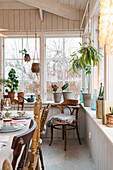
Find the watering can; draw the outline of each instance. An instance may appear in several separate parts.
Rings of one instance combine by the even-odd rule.
[[[34,102],[34,99],[32,94],[30,98],[26,98],[20,95],[19,96],[28,102]]]

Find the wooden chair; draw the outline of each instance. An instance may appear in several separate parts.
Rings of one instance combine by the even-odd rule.
[[[9,160],[7,159],[5,159],[2,166],[2,170],[13,170],[13,168]]]
[[[21,110],[23,110],[24,106],[24,100],[21,102],[15,99],[11,99],[11,104],[13,104],[13,103],[18,105],[18,108],[17,108],[19,111],[19,106],[21,106]]]
[[[29,131],[28,129],[26,132],[16,136],[14,136],[11,148],[13,149],[13,157],[12,164],[13,170],[17,169],[18,170],[22,170],[25,164],[27,156],[30,143],[31,140],[33,136],[33,134],[35,130],[36,126],[36,122],[33,120],[31,120]]]
[[[80,107],[78,104],[78,102],[79,101],[75,100],[67,99],[69,100],[65,100],[63,103],[59,104],[52,105],[52,107],[55,107],[59,108],[62,114],[62,116],[64,115],[65,117],[64,113],[64,111],[65,113],[64,108],[67,108],[69,110],[70,114],[70,115],[74,115],[74,118],[72,122],[70,124],[68,121],[64,122],[63,123],[61,119],[60,121],[60,117],[58,120],[54,120],[52,124],[51,125],[51,141],[49,145],[50,146],[51,146],[53,139],[53,129],[62,130],[62,138],[64,141],[64,149],[66,152],[66,131],[68,130],[72,130],[76,129],[77,135],[79,142],[80,146],[81,145],[81,141],[79,136],[78,125],[78,111]],[[67,119],[69,118],[68,116]]]
[[[46,125],[45,127],[47,118],[49,111],[50,108],[49,104],[45,107],[44,108],[42,112],[40,123],[40,135],[45,134],[46,130]],[[42,170],[46,169],[44,168],[43,157],[41,146],[41,143],[40,141],[39,153],[41,164],[41,166]]]
[[[29,165],[28,169],[32,170],[36,169],[38,170],[39,168],[39,163],[40,147],[40,114],[42,106],[42,102],[39,94],[36,103],[35,101],[34,112],[34,119],[36,122],[36,128],[34,132],[33,138],[32,139],[31,150],[29,158]]]
[[[46,107],[45,106],[42,112],[40,123],[40,132],[41,136],[43,134],[45,134],[46,130],[46,125],[45,127],[47,118],[49,111],[50,107],[49,103]]]

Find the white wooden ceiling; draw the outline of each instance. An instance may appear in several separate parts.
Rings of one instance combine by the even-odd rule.
[[[30,9],[37,8],[37,5],[36,7],[33,5],[29,4],[29,0],[0,0],[0,9]],[[45,5],[47,5],[48,7],[49,3],[49,2],[53,2],[53,5],[55,1],[56,3],[57,1],[59,8],[61,3],[61,5],[63,4],[68,7],[72,7],[70,9],[72,8],[84,11],[85,9],[85,5],[86,7],[87,0],[45,0]],[[32,0],[30,1],[33,2],[34,5],[36,1],[37,3],[41,0]],[[54,8],[58,8],[56,6],[56,4]],[[42,0],[42,4],[43,2],[43,0]]]
[[[59,2],[63,4],[67,5],[76,9],[84,10],[87,2],[87,0],[53,0],[53,1]],[[11,6],[10,4],[14,3],[15,6],[15,1],[18,5],[19,3],[15,0],[0,0],[1,5],[0,4],[1,7],[2,8],[1,4],[2,5],[3,3],[3,8],[6,9],[4,8],[8,8],[8,5],[10,10]],[[26,6],[23,4],[21,4],[21,7],[19,4],[18,8],[22,8]],[[13,9],[13,6],[12,7]],[[29,6],[28,7],[29,9]]]

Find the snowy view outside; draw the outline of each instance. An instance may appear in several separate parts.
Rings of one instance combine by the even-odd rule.
[[[73,91],[73,97],[74,99],[78,99],[80,94],[81,86],[81,76],[78,75],[73,74],[72,71],[70,73],[69,70],[71,66],[72,65],[68,62],[72,59],[71,58],[70,54],[79,48],[79,42],[81,42],[81,38],[77,37],[69,38],[68,37],[64,38],[58,38],[60,37],[55,38],[51,37],[52,38],[46,38],[46,69],[46,76],[45,80],[46,88],[46,100],[53,100],[53,92],[51,86],[53,84],[55,84],[59,86],[58,92],[59,91],[61,91],[61,87],[66,83],[68,82],[69,84],[69,88],[68,86],[67,91]],[[28,63],[24,61],[24,55],[20,54],[19,55],[19,50],[26,48],[27,38],[22,38],[18,37],[20,38],[5,38],[4,43],[4,58],[5,78],[9,77],[8,76],[8,72],[9,72],[11,68],[14,68],[17,74],[19,81],[19,87],[18,91],[23,91],[26,93],[24,94],[32,93],[36,94],[38,92],[39,88],[39,84],[37,84],[37,79],[36,74],[31,72],[31,66],[33,62],[34,55],[35,49],[35,38],[28,38],[28,45],[29,43],[28,53],[30,54],[31,60],[32,61],[28,62]],[[41,39],[37,38],[37,43],[38,57],[40,57],[40,40]],[[81,75],[81,71],[79,71],[79,74]]]
[[[73,97],[74,99],[78,99],[80,94],[81,86],[81,76],[80,76],[76,74],[73,74],[71,70],[69,73],[69,68],[70,70],[71,66],[70,62],[71,58],[70,54],[72,54],[72,52],[78,49],[79,49],[79,42],[81,42],[81,38],[79,37],[73,38],[46,38],[46,53],[47,73],[46,78],[47,76],[47,82],[46,86],[47,90],[47,100],[53,100],[53,92],[51,86],[52,84],[56,84],[59,88],[58,87],[58,91],[61,91],[61,87],[66,83],[68,82],[69,83],[69,87],[65,90],[69,91],[73,91]],[[79,74],[81,75],[81,71],[79,71]]]
[[[8,76],[8,72],[9,72],[11,68],[14,68],[17,74],[19,81],[19,87],[18,91],[24,91],[26,93],[37,93],[39,86],[37,83],[37,81],[36,74],[31,72],[31,66],[33,62],[33,60],[35,49],[35,38],[28,38],[28,40],[27,42],[27,38],[5,38],[4,46],[5,48],[4,54],[5,54],[4,58],[5,72],[5,76],[6,80]],[[31,61],[27,63],[27,62],[24,61],[24,54],[22,57],[22,54],[19,54],[19,50],[26,48],[26,43],[28,42],[29,46],[27,46],[28,50],[27,50],[30,55],[31,59]],[[40,55],[40,40],[41,39],[37,38],[37,42],[38,58]]]

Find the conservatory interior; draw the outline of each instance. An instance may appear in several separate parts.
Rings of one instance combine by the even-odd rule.
[[[23,169],[61,170],[112,170],[113,168],[113,78],[112,74],[113,68],[113,61],[112,57],[113,53],[113,0],[20,0],[0,0],[0,99],[1,103],[0,108],[0,169],[7,170],[7,166],[9,170]]]

